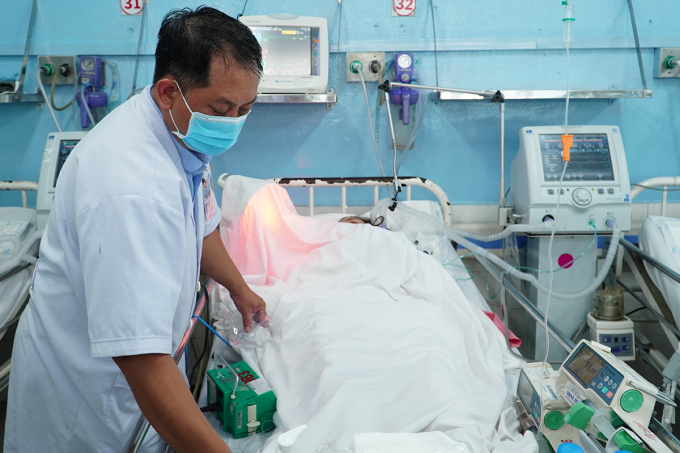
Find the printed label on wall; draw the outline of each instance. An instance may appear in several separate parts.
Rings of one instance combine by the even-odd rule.
[[[416,9],[416,0],[392,0],[392,15],[395,16],[405,17],[410,16],[414,16]]]
[[[143,13],[144,5],[144,0],[120,0],[121,13],[124,15],[140,15]]]

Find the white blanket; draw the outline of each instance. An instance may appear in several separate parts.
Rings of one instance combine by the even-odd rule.
[[[298,216],[285,190],[271,183],[233,176],[227,179],[223,193],[221,235],[230,255],[248,283],[265,301],[274,329],[274,339],[262,349],[240,351],[246,361],[269,382],[278,398],[277,411],[283,425],[276,428],[278,433],[306,423],[309,427],[295,443],[295,452],[314,452],[329,440],[342,447],[351,447],[355,433],[441,431],[454,440],[467,442],[475,453],[491,451],[537,452],[533,438],[517,435],[515,419],[507,409],[504,358],[508,361],[502,335],[480,309],[466,299],[458,285],[432,257],[418,251],[403,235],[367,225],[342,224]],[[276,452],[276,432],[266,443],[263,452]],[[221,300],[228,299],[228,292],[221,290]]]

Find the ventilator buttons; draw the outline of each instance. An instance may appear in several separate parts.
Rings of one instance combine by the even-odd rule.
[[[591,192],[584,188],[578,188],[573,191],[572,196],[575,203],[580,206],[585,206],[589,205],[592,201],[592,197]]]
[[[632,389],[623,393],[620,398],[620,405],[625,411],[630,413],[638,410],[642,407],[644,400],[643,394],[637,390],[632,390]]]
[[[558,411],[551,411],[546,414],[544,420],[544,425],[548,428],[552,430],[557,430],[561,428],[564,424],[564,417],[562,413]]]

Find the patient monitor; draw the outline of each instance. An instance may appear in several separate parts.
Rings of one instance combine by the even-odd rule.
[[[59,132],[49,133],[47,139],[42,157],[42,163],[39,178],[36,208],[37,208],[37,219],[38,229],[44,229],[53,204],[57,179],[66,160],[80,140],[85,136],[86,132],[81,132]]]
[[[249,27],[261,45],[264,70],[258,89],[258,93],[290,93],[295,94],[326,93],[328,83],[329,49],[327,22],[325,18],[307,17],[285,14],[264,16],[242,16],[239,20]]]
[[[560,201],[560,213],[556,233],[588,233],[592,231],[588,221],[593,220],[598,231],[607,230],[606,221],[613,218],[621,227],[622,231],[629,231],[631,222],[631,205],[629,177],[625,153],[620,131],[617,126],[569,126],[569,134],[573,134],[573,144],[569,161],[562,185]],[[560,179],[563,169],[561,136],[566,132],[563,126],[524,127],[520,131],[520,147],[511,169],[511,196],[518,224],[536,224],[556,217],[556,205]]]

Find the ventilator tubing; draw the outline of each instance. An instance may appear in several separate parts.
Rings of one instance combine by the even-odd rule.
[[[435,230],[467,248],[472,252],[485,258],[500,267],[508,274],[530,283],[544,294],[551,294],[555,297],[568,300],[578,299],[592,293],[601,285],[614,261],[621,235],[621,229],[617,222],[607,222],[612,229],[612,236],[610,245],[602,267],[594,282],[586,288],[576,293],[565,293],[553,291],[539,282],[533,275],[520,271],[500,258],[481,247],[471,242],[468,238],[487,242],[505,238],[514,232],[523,231],[518,229],[511,230],[512,226],[507,228],[501,233],[488,236],[478,235],[447,227],[428,214],[409,207],[399,202],[395,208],[415,217]],[[394,201],[387,199],[383,199],[376,204],[371,212],[371,220],[375,219],[380,215],[385,216],[388,205]],[[554,226],[553,221],[545,224],[535,225],[524,225],[533,229],[524,229],[525,232],[533,232],[549,230]]]
[[[18,249],[9,259],[0,261],[0,275],[2,275],[14,268],[22,262],[28,262],[33,264],[37,261],[36,257],[27,254],[30,249],[34,244],[38,240],[42,237],[43,230],[38,230],[31,234],[26,240],[20,248],[19,245],[19,238],[14,235],[0,236],[0,242],[13,242]]]

